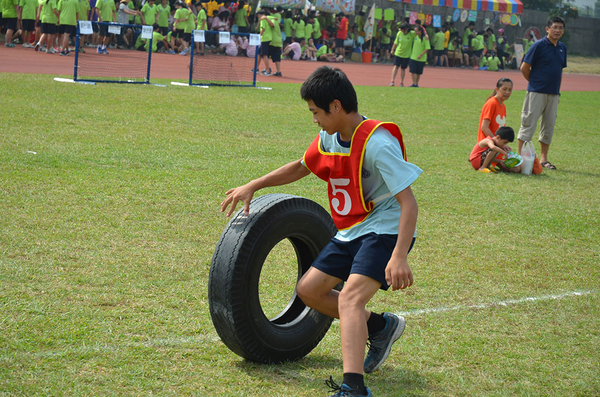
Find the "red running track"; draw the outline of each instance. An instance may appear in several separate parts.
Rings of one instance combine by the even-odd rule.
[[[513,80],[515,90],[525,90],[528,85],[518,70],[509,70],[502,72],[495,72],[455,68],[426,67],[419,85],[424,88],[490,89],[494,88],[497,80],[501,77],[507,77]],[[21,47],[9,48],[0,45],[0,72],[11,73],[30,73],[73,76],[74,62],[74,55],[67,57],[39,52]],[[355,85],[389,86],[391,76],[392,66],[383,64],[366,64],[350,62],[329,64],[343,70]],[[153,54],[152,63],[151,78],[187,80],[189,76],[189,58],[178,55]],[[295,83],[302,83],[314,69],[324,64],[319,62],[282,60],[281,65],[283,77],[257,75],[258,83],[274,83],[278,82]],[[562,80],[561,91],[600,91],[600,75],[570,74],[565,73]],[[408,73],[405,79],[405,85],[413,84]],[[400,72],[395,82],[399,84]],[[94,52],[96,48],[85,49]]]

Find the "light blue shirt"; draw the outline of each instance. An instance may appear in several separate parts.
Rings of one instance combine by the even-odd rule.
[[[338,231],[335,238],[342,241],[349,241],[369,233],[384,234],[398,234],[398,230],[401,208],[394,196],[408,187],[418,178],[422,171],[419,167],[404,161],[399,143],[386,128],[379,127],[372,135],[367,143],[363,163],[362,177],[363,191],[366,201],[376,201],[375,207],[369,216],[362,222],[346,230]],[[322,150],[329,153],[350,153],[350,142],[344,142],[339,139],[339,133],[330,136],[325,130],[320,132]],[[416,238],[416,229],[414,234]]]

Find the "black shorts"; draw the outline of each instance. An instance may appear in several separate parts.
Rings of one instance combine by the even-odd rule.
[[[103,37],[107,37],[108,35],[108,25],[106,24],[100,24],[98,25],[99,29],[98,35]]]
[[[280,62],[281,58],[282,49],[279,47],[269,46],[269,54],[273,62]]]
[[[186,42],[189,43],[190,43],[192,38],[192,34],[191,32],[189,33],[185,33],[184,31],[182,39]]]
[[[445,55],[445,54],[444,50],[433,50],[434,56],[439,56],[437,57],[441,56]]]
[[[51,23],[41,23],[41,32],[44,34],[55,34],[56,32],[56,25]]]
[[[391,47],[389,43],[385,44],[380,44],[380,49],[386,51],[384,50],[389,50]]]
[[[4,20],[3,20],[7,30],[11,30],[16,31],[17,29],[17,18],[4,18]]]
[[[473,55],[480,58],[481,57],[483,53],[483,49],[480,50],[474,51],[473,50]]]
[[[162,35],[166,37],[168,34],[169,30],[168,26],[166,27],[159,27],[159,31],[161,34]]]
[[[394,66],[401,67],[401,69],[407,69],[409,65],[409,58],[403,58],[396,56],[394,56]]]
[[[76,33],[76,26],[74,25],[60,25],[58,28],[59,35],[60,34],[64,34],[75,35]]]
[[[336,48],[342,48],[344,47],[344,43],[345,39],[341,39],[337,38],[335,40]]]
[[[180,38],[183,39],[185,34],[185,31],[182,29],[174,29],[173,32],[172,36],[176,38]]]
[[[249,33],[249,27],[245,26],[238,26],[238,33]]]
[[[31,32],[35,30],[35,20],[29,19],[23,19],[22,22],[22,30],[25,31]]]
[[[385,279],[385,270],[395,246],[398,236],[394,234],[380,234],[370,233],[366,235],[347,242],[333,239],[325,246],[311,266],[329,275],[343,280],[347,280],[350,274],[360,274],[371,278],[381,283],[381,289],[387,290],[389,287]],[[408,252],[410,252],[414,244],[415,240],[414,237]]]
[[[424,67],[426,62],[421,62],[410,59],[409,64],[409,69],[411,74],[415,74],[419,75],[423,74]]]
[[[259,55],[264,56],[268,56],[269,52],[270,45],[270,41],[266,42],[261,42],[261,46],[259,48]]]

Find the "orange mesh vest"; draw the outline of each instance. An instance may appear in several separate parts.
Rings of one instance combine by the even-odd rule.
[[[396,124],[367,119],[363,121],[356,129],[352,137],[349,153],[328,153],[321,150],[320,135],[315,138],[305,153],[304,162],[308,169],[320,178],[328,182],[328,191],[331,213],[335,224],[338,230],[348,229],[366,219],[376,205],[371,201],[365,203],[362,182],[362,168],[366,144],[375,130],[381,126],[385,127],[399,142],[404,159],[406,161],[406,153],[401,132]]]

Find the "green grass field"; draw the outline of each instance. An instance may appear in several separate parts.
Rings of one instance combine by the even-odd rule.
[[[326,396],[325,378],[341,379],[342,365],[337,321],[317,348],[301,361],[272,366],[249,363],[230,352],[218,337],[210,319],[207,286],[211,256],[227,220],[218,207],[225,191],[299,157],[318,131],[305,104],[299,97],[299,85],[273,84],[273,90],[62,84],[47,76],[0,74],[3,99],[0,129],[0,395],[87,395]],[[361,114],[398,123],[404,133],[409,159],[425,171],[412,187],[420,206],[417,243],[409,258],[416,284],[407,291],[379,293],[373,301],[373,310],[407,312],[407,330],[381,369],[365,378],[375,396],[567,395],[583,396],[600,395],[600,172],[597,166],[599,92],[563,92],[550,160],[560,169],[534,176],[476,173],[466,160],[475,142],[480,109],[491,91],[357,87]],[[326,206],[326,186],[313,175],[292,185],[264,190],[305,196]],[[270,265],[273,306],[290,294],[288,266]],[[508,124],[517,130],[524,92],[515,92],[507,103]],[[289,249],[284,242],[276,257],[289,262]]]

